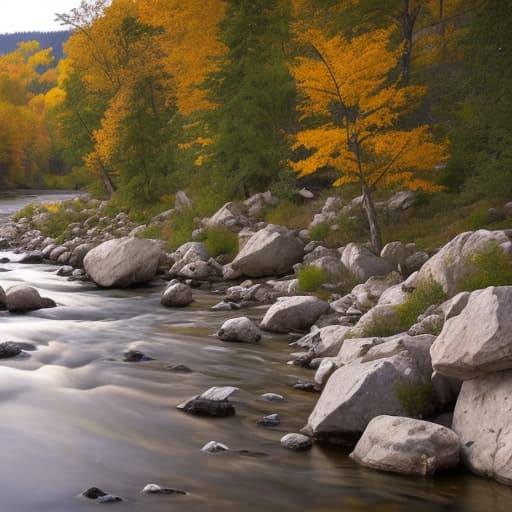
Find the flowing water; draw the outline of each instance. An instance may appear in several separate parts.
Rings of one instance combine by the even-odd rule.
[[[56,276],[53,265],[0,264],[0,284],[4,289],[20,282],[37,287],[43,295],[53,298],[59,307],[19,316],[0,311],[0,340],[28,343],[24,356],[0,361],[0,512],[63,512],[91,510],[96,504],[78,495],[92,485],[123,497],[125,502],[111,505],[117,510],[145,512],[194,511],[301,511],[388,512],[431,511],[506,512],[512,506],[512,489],[468,475],[446,474],[429,478],[409,478],[371,471],[356,466],[341,449],[317,445],[307,452],[296,453],[280,448],[279,437],[303,426],[317,396],[290,388],[295,381],[313,379],[310,371],[287,365],[289,349],[285,338],[266,336],[260,345],[252,346],[223,343],[211,335],[230,314],[211,312],[208,308],[220,298],[210,294],[197,294],[194,305],[185,309],[166,309],[158,304],[162,286],[122,290],[98,290],[91,284],[71,282]],[[234,418],[206,419],[187,415],[174,408],[178,403],[212,386],[233,385],[241,389],[232,398],[238,412]],[[186,491],[186,496],[145,496],[139,491],[149,482]],[[44,200],[45,196],[0,198],[0,215],[7,215],[33,199]],[[258,427],[254,422],[258,417],[276,412],[282,416],[282,424],[275,428]],[[129,349],[138,349],[156,360],[136,363],[122,362],[122,354]],[[231,452],[212,454],[202,453],[199,448],[212,439],[229,445]],[[258,397],[264,392],[275,392],[286,396],[283,402],[268,402]],[[184,364],[195,370],[188,374],[174,373],[167,368],[172,364]],[[265,311],[257,307],[246,313],[257,320]]]

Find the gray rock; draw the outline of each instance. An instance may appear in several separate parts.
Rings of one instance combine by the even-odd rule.
[[[409,190],[401,191],[395,192],[392,196],[387,202],[387,207],[391,210],[396,210],[403,211],[413,206],[417,200],[418,196],[416,192]]]
[[[239,388],[229,386],[223,387],[213,387],[199,395],[183,402],[175,407],[190,414],[209,417],[226,417],[235,415],[235,409],[233,404],[227,400]]]
[[[477,253],[497,244],[506,248],[510,246],[510,241],[503,231],[489,231],[482,229],[474,232],[466,232],[458,235],[447,244],[437,253],[425,263],[419,272],[418,280],[428,280],[432,279],[442,285],[443,289],[449,296],[453,296],[458,292],[461,281],[475,270],[474,266],[471,262],[471,257]]]
[[[275,393],[265,393],[260,396],[266,400],[271,401],[280,401],[284,400],[284,397],[282,395]]]
[[[21,313],[32,311],[44,308],[50,308],[56,306],[55,302],[49,298],[41,297],[38,291],[33,287],[22,285],[16,285],[10,287],[6,292],[6,307],[10,312]]]
[[[382,415],[373,419],[368,425],[350,457],[361,465],[374,469],[404,474],[421,475],[430,475],[441,469],[455,468],[459,463],[460,443],[459,438],[456,433],[445,427],[428,422],[415,419]]]
[[[273,305],[269,308],[262,321],[260,327],[265,330],[276,332],[286,333],[292,331],[299,331],[307,329],[323,314],[327,313],[331,309],[328,303],[312,296],[296,296],[294,297],[280,299]]]
[[[470,379],[493,372],[512,369],[512,344],[509,339],[512,331],[512,286],[491,287],[471,293],[466,306],[460,314],[447,320],[441,332],[432,347],[431,352],[434,369],[444,375],[465,380]]]
[[[105,242],[88,252],[84,259],[84,267],[87,273],[97,285],[106,288],[117,287],[122,288],[137,284],[148,282],[155,277],[162,249],[156,241],[131,237],[116,239]]]
[[[163,293],[161,299],[161,304],[167,307],[184,307],[189,305],[193,301],[193,297],[192,290],[188,285],[180,283],[175,283],[167,287]]]
[[[221,327],[217,333],[217,335],[221,340],[226,341],[253,343],[259,342],[261,338],[261,334],[256,324],[246,317],[240,317],[227,320]]]
[[[296,433],[289,433],[282,437],[280,441],[281,445],[285,448],[296,451],[302,451],[311,448],[312,444],[311,438],[305,435]]]
[[[390,242],[385,245],[380,253],[380,257],[390,262],[394,269],[397,269],[404,266],[407,255],[407,250],[405,246],[402,242],[398,241],[393,241],[395,242]]]
[[[256,425],[257,424],[261,426],[270,427],[278,426],[280,423],[280,418],[279,414],[274,413],[274,414],[269,415],[261,418],[256,421]]]
[[[408,333],[409,335],[414,336],[425,334],[433,334],[438,335],[441,331],[443,326],[444,320],[443,316],[437,314],[433,314],[427,316],[409,328]]]
[[[1,286],[0,287],[0,310],[5,309],[6,309],[6,296],[5,292]]]
[[[392,334],[392,331],[399,330],[400,324],[400,318],[395,306],[387,305],[377,305],[362,316],[351,332],[352,337],[366,337],[374,335],[377,333],[383,332],[387,334]]]
[[[192,207],[192,201],[184,191],[178,191],[175,195],[175,206],[176,210],[181,211],[189,209]]]
[[[72,266],[62,266],[57,270],[56,275],[64,277],[70,277],[74,270]]]
[[[214,441],[211,441],[207,443],[201,448],[201,451],[209,453],[217,453],[227,451],[229,450],[229,447],[225,444]]]
[[[290,271],[294,264],[302,260],[304,253],[304,244],[294,233],[286,228],[280,226],[268,225],[267,227],[254,234],[239,253],[231,264],[233,269],[237,269],[249,277],[259,277],[276,275],[280,275]]]
[[[17,343],[13,342],[2,342],[0,345],[0,359],[10,358],[19,355],[22,351],[21,347]]]
[[[238,230],[248,224],[248,221],[238,206],[232,202],[228,202],[217,211],[213,216],[208,219],[204,223],[206,227],[222,227],[235,230]]]
[[[509,396],[512,388],[512,371],[502,371],[464,382],[455,408],[452,427],[461,439],[462,453],[462,462],[470,471],[480,476],[491,478],[508,485],[512,485],[512,401]]]
[[[325,385],[332,374],[336,371],[338,367],[335,361],[331,358],[324,358],[320,364],[315,374],[314,379],[316,385],[318,389],[322,389]]]
[[[341,261],[354,277],[363,282],[367,281],[371,276],[383,276],[394,270],[393,264],[387,260],[377,256],[364,246],[353,243],[347,245],[343,251]]]

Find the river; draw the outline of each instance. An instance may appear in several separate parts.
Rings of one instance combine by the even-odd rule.
[[[211,312],[208,307],[220,299],[212,294],[196,294],[194,305],[185,309],[165,309],[159,303],[161,287],[146,287],[127,290],[98,290],[91,284],[72,282],[55,275],[56,266],[11,263],[0,265],[0,285],[4,288],[22,282],[35,287],[56,301],[59,307],[16,316],[0,310],[0,341],[15,341],[31,344],[24,356],[0,361],[0,424],[1,512],[63,512],[91,510],[96,504],[80,497],[80,492],[93,485],[124,498],[124,502],[111,505],[116,510],[144,512],[195,511],[239,512],[243,511],[382,512],[431,511],[506,512],[512,505],[512,489],[474,476],[449,473],[427,478],[410,478],[371,471],[353,464],[342,449],[315,444],[311,451],[295,453],[281,448],[279,438],[304,426],[317,395],[298,391],[289,386],[299,380],[312,380],[312,372],[286,364],[289,351],[286,338],[268,336],[258,345],[227,344],[211,335],[232,313]],[[187,415],[174,408],[180,402],[213,386],[234,385],[241,389],[231,399],[235,404],[237,415],[227,419],[204,419]],[[0,197],[0,214],[5,216],[33,200],[46,200],[48,195]],[[186,491],[188,495],[146,496],[139,492],[149,482]],[[129,349],[139,349],[156,360],[136,363],[123,362],[122,354]],[[274,412],[281,414],[282,425],[272,428],[258,427],[255,419]],[[233,450],[213,455],[199,451],[211,439],[227,444]],[[283,402],[268,402],[258,396],[268,391],[285,395]],[[195,370],[188,374],[174,373],[167,368],[172,364],[184,364]],[[259,320],[265,310],[256,307],[243,313]]]

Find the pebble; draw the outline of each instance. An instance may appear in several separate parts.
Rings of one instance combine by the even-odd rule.
[[[255,422],[259,425],[268,427],[277,426],[280,424],[280,418],[279,414],[275,413],[261,418]]]
[[[280,441],[281,445],[286,448],[292,450],[296,451],[300,451],[309,449],[312,445],[311,438],[302,434],[294,433],[289,433],[282,437]]]
[[[171,494],[182,495],[186,495],[186,492],[181,490],[169,488],[164,488],[156,484],[148,484],[143,488],[142,493],[147,494],[164,494],[168,495]]]
[[[293,388],[303,391],[310,392],[316,392],[317,390],[314,383],[310,382],[304,382],[300,381],[292,385]]]
[[[225,444],[214,441],[211,441],[207,443],[201,448],[201,451],[211,453],[216,453],[225,451],[229,451],[229,447]]]
[[[275,393],[265,393],[260,396],[263,398],[270,401],[279,401],[284,400],[284,397],[282,395]]]

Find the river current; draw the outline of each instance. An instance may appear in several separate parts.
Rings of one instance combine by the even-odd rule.
[[[81,492],[92,485],[122,497],[124,502],[110,505],[116,510],[146,512],[245,511],[384,512],[429,511],[506,512],[512,505],[512,489],[471,475],[450,473],[427,478],[411,478],[371,471],[353,464],[342,449],[315,444],[311,451],[296,453],[280,448],[279,439],[288,432],[297,432],[305,423],[317,396],[291,388],[297,380],[312,380],[312,372],[287,364],[290,350],[285,337],[266,336],[259,345],[228,344],[211,336],[224,320],[235,314],[209,311],[209,307],[220,300],[219,296],[196,292],[193,306],[183,309],[166,309],[159,304],[163,285],[122,290],[98,290],[91,284],[72,282],[55,275],[56,266],[12,263],[0,264],[0,285],[5,289],[14,284],[26,283],[57,302],[58,307],[19,316],[0,311],[0,340],[27,343],[24,355],[0,361],[0,512],[64,512],[94,510],[96,504],[79,496]],[[233,418],[207,419],[188,416],[174,406],[212,386],[235,385],[241,389],[232,397],[237,413]],[[61,198],[65,196],[24,195],[0,197],[0,222],[28,202]],[[188,495],[148,496],[139,492],[148,482],[186,491]],[[256,418],[278,412],[282,420],[280,427],[266,428],[255,425]],[[123,362],[124,351],[138,349],[155,360],[136,363]],[[229,452],[210,454],[199,451],[211,439],[230,446]],[[284,395],[284,402],[267,402],[259,396],[267,391]],[[193,373],[175,373],[168,368],[176,363],[191,367]],[[265,309],[255,308],[242,312],[257,321]],[[14,254],[0,251],[0,255],[16,260]]]

